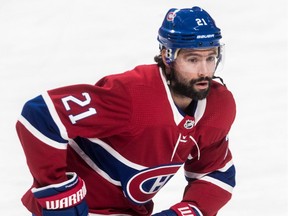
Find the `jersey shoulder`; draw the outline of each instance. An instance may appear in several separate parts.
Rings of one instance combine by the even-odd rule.
[[[96,84],[98,86],[121,86],[125,88],[131,88],[135,86],[153,86],[155,82],[159,82],[160,81],[160,77],[159,68],[156,64],[151,64],[149,65],[141,65],[137,66],[131,70],[126,71],[122,73],[106,76],[99,80]]]
[[[236,105],[233,94],[229,91],[227,87],[217,82],[213,81],[212,82],[211,89],[207,98],[207,101],[209,106],[211,109],[214,105],[216,109],[216,110],[221,112],[222,113],[230,110],[230,112],[228,112],[233,114],[236,110]],[[222,111],[220,110],[225,109]]]
[[[216,124],[218,128],[224,128],[228,130],[229,130],[234,121],[236,114],[236,104],[234,98],[232,94],[227,88],[227,87],[217,82],[213,81],[211,87],[211,89],[208,96],[207,95],[206,102],[205,113],[203,117],[203,120],[205,120],[205,125],[208,125],[214,128]]]

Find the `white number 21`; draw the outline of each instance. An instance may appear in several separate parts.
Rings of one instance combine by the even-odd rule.
[[[198,25],[198,26],[207,25],[207,24],[204,18],[199,19],[201,18],[197,18],[195,19]]]
[[[66,97],[62,98],[62,101],[66,110],[69,111],[71,108],[68,102],[70,101],[73,102],[82,107],[89,105],[91,101],[91,98],[89,94],[85,92],[81,94],[86,98],[84,100],[80,100],[77,98],[71,95]],[[73,125],[74,124],[77,122],[77,121],[95,114],[97,113],[95,108],[89,108],[87,111],[80,113],[76,115],[69,115],[69,118]]]

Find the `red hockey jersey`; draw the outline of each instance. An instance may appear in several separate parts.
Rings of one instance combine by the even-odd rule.
[[[107,76],[98,81],[95,85],[74,85],[51,90],[27,102],[17,123],[17,131],[27,158],[27,163],[34,179],[33,187],[37,188],[67,180],[65,173],[69,171],[75,172],[86,182],[87,194],[86,198],[91,215],[98,214],[150,215],[153,209],[152,197],[170,180],[183,163],[188,184],[184,191],[183,202],[188,202],[199,208],[205,216],[215,215],[220,208],[230,199],[235,182],[235,172],[231,154],[228,147],[228,134],[235,117],[235,103],[232,95],[225,86],[213,81],[209,95],[206,99],[193,102],[191,115],[187,115],[174,104],[164,76],[157,65],[142,65],[124,73]],[[41,210],[29,189],[21,200],[30,211],[40,215]]]

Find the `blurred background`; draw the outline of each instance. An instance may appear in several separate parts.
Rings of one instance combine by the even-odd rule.
[[[153,63],[153,58],[158,52],[157,32],[167,11],[171,8],[189,8],[196,5],[202,7],[210,13],[222,31],[223,41],[226,45],[226,56],[224,70],[219,74],[233,93],[237,104],[237,117],[230,134],[230,147],[234,155],[234,160],[237,170],[237,183],[232,200],[218,214],[222,216],[272,216],[288,216],[288,204],[287,177],[288,173],[287,126],[287,6],[287,0],[264,1],[258,0],[227,1],[223,0],[214,1],[204,0],[156,0],[120,0],[116,1],[108,0],[103,1],[89,0],[0,0],[0,97],[1,101],[0,112],[0,167],[1,179],[0,214],[10,216],[31,215],[21,204],[20,199],[23,194],[31,185],[32,179],[26,165],[25,158],[15,131],[15,124],[25,101],[49,89],[71,84],[86,83],[93,84],[104,75],[123,72],[133,68],[137,65]],[[163,189],[155,198],[155,212],[163,210],[180,201],[185,184],[182,169]]]

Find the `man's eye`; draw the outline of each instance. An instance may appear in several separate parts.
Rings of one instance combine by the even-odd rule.
[[[199,60],[196,58],[189,58],[188,61],[194,63],[195,63]]]
[[[216,59],[216,57],[214,56],[209,56],[207,59],[208,62],[214,62]]]

